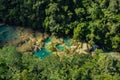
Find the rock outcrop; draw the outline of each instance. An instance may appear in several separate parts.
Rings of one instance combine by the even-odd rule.
[[[38,33],[32,33],[34,32],[30,29],[26,29],[24,30],[23,28],[19,27],[17,29],[19,36],[16,40],[12,41],[9,43],[7,44],[11,46],[16,46],[18,50],[18,51],[23,52],[32,52],[32,53],[40,49],[43,45],[43,40],[48,36],[44,37],[43,36],[41,33],[37,32]],[[37,36],[33,36],[36,34],[37,34]]]

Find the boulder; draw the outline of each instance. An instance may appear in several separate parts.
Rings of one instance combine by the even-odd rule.
[[[43,37],[44,40],[48,38],[49,36],[46,32],[45,34],[44,32]]]
[[[18,51],[22,52],[26,52],[29,51],[33,52],[33,48],[31,43],[27,42],[29,43],[26,43],[18,47]]]
[[[92,48],[90,45],[91,44],[86,43],[83,43],[82,48],[83,51],[89,51],[91,47]]]

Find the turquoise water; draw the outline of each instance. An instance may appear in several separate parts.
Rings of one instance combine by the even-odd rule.
[[[50,52],[44,47],[45,48],[40,48],[42,49],[36,52],[35,53],[34,55],[42,59],[50,55],[52,52]],[[71,46],[70,40],[71,41],[69,38],[65,38],[64,41],[66,45],[67,46]],[[63,46],[59,44],[55,46],[57,47],[56,48],[61,51],[65,50],[64,49],[64,46]],[[44,40],[45,46],[49,43],[53,41],[52,40],[51,38],[46,38],[48,39]]]
[[[59,44],[56,46],[58,50],[63,51],[65,46],[68,46],[69,48],[71,45],[71,39],[69,38],[65,38],[63,39],[65,44],[66,45],[64,46],[63,46]]]
[[[45,47],[48,43],[52,42],[51,38],[48,38],[44,40],[44,42],[45,46],[40,49],[39,51],[35,52],[35,54],[34,55],[40,58],[41,59],[42,59],[50,55],[52,53],[45,48]]]
[[[0,28],[0,32],[7,30],[8,30],[8,26],[1,26]]]
[[[51,38],[48,38],[44,40],[45,45],[51,42],[52,42]]]
[[[64,46],[63,46],[59,44],[56,46],[58,50],[63,51],[64,50]]]
[[[66,46],[70,47],[71,45],[71,39],[69,38],[64,38],[64,43],[65,41]]]
[[[41,48],[37,53],[36,51],[34,55],[40,58],[41,59],[42,59],[50,55],[52,53],[50,52],[45,48]]]

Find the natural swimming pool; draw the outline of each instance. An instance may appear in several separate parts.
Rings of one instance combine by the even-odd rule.
[[[64,46],[63,46],[59,44],[55,46],[57,47],[57,49],[61,51],[65,50],[64,49]]]
[[[42,59],[50,55],[52,53],[49,51],[44,47],[42,48],[38,51],[34,53],[34,55],[41,59]]]
[[[52,54],[53,53],[48,50],[47,49],[45,46],[47,46],[48,43],[53,42],[55,41],[51,41],[53,40],[49,37],[48,38],[44,40],[44,45],[45,43],[44,47],[42,47],[39,51],[35,52],[35,54],[34,55],[42,59]],[[71,46],[71,41],[70,43],[71,39],[69,38],[65,38],[63,39],[65,44],[65,45],[69,47]],[[61,45],[62,44],[57,44],[56,47],[59,51],[63,51],[65,47],[66,46]]]
[[[41,49],[34,53],[34,55],[41,59],[42,59],[50,55],[52,52],[51,52],[45,48],[45,44],[46,45],[51,42],[52,42],[51,38],[48,38],[44,40],[44,45],[45,43],[44,47],[41,48]]]

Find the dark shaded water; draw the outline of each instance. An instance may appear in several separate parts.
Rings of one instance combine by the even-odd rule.
[[[9,42],[16,39],[17,37],[18,39],[18,35],[15,27],[4,26],[0,26],[0,41],[3,43]]]

